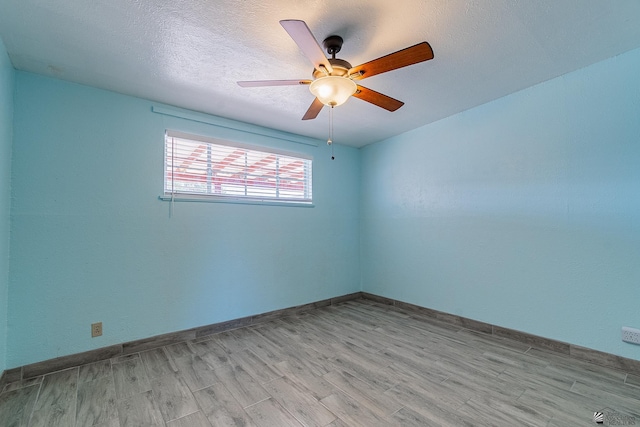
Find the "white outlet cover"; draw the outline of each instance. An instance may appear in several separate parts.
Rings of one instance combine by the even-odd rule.
[[[628,327],[622,327],[622,339],[623,341],[636,344],[640,344],[640,330]]]

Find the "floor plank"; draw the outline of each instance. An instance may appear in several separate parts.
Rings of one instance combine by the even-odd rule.
[[[281,377],[264,384],[263,385],[267,391],[276,401],[299,421],[306,426],[311,427],[315,426],[320,427],[327,425],[336,419],[336,416],[324,407],[320,403],[309,391],[301,385],[285,377]]]
[[[35,405],[33,414],[29,425],[35,427],[44,426],[48,427],[67,426],[71,426],[75,425],[76,415],[78,376],[78,367],[44,376],[39,395]]]
[[[321,400],[322,404],[343,421],[350,426],[375,427],[380,426],[388,426],[391,422],[385,419],[381,416],[376,414],[356,400],[340,391],[337,392]]]
[[[247,349],[236,352],[230,356],[237,364],[237,366],[241,366],[249,375],[261,383],[267,382],[282,376],[282,374],[261,359],[252,351]]]
[[[174,358],[174,362],[180,377],[182,377],[191,391],[194,391],[208,387],[219,381],[219,380],[215,373],[216,365],[210,363],[208,358],[202,357],[196,354],[177,358]]]
[[[79,377],[78,382],[81,384],[85,382],[96,380],[107,376],[112,377],[111,368],[111,360],[104,360],[98,362],[85,365],[79,367]]]
[[[164,347],[159,348],[146,351],[140,353],[140,356],[146,368],[146,372],[149,379],[156,378],[171,374],[177,371],[177,369],[170,358],[167,351]]]
[[[204,416],[202,412],[198,411],[198,412],[185,416],[176,420],[171,421],[166,424],[167,427],[211,427],[211,425],[207,418]]]
[[[144,364],[139,354],[135,354],[119,358],[113,361],[112,368],[117,399],[121,399],[135,395],[150,390],[151,388]]]
[[[198,403],[204,414],[209,420],[213,427],[254,427],[253,423],[238,401],[233,396],[222,383],[217,383],[208,388],[196,391],[194,395]]]
[[[38,393],[40,389],[40,384],[35,384],[28,387],[24,387],[8,391],[0,394],[0,419],[9,426],[22,427],[27,427],[35,404]]]
[[[384,393],[386,390],[381,389],[344,371],[333,371],[323,376],[323,378],[357,401],[362,405],[382,417],[387,417],[402,408],[403,404],[392,396]]]
[[[287,411],[276,401],[272,397],[251,405],[245,409],[257,427],[272,427],[276,426],[281,427],[304,427],[301,423]]]
[[[243,408],[256,403],[270,397],[263,387],[239,365],[235,364],[231,364],[219,368],[215,370],[216,375]]]
[[[165,425],[162,415],[154,399],[150,390],[118,401],[117,406],[120,424],[121,427],[159,427]]]
[[[170,374],[168,375],[151,380],[151,386],[155,400],[163,417],[166,422],[180,418],[198,411],[198,406],[185,380],[177,374]]]
[[[100,376],[100,377],[91,381],[87,381],[80,383],[78,387],[77,402],[76,422],[78,426],[92,426],[109,421],[118,417],[116,406],[115,386],[114,385],[113,376]]]

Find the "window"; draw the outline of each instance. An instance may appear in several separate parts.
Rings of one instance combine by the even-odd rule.
[[[165,136],[165,154],[164,195],[173,198],[193,196],[219,201],[223,200],[236,201],[312,204],[312,162],[311,158],[266,148],[258,148],[236,143],[182,134],[175,132],[167,132]]]

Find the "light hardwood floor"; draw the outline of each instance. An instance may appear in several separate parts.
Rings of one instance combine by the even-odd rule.
[[[355,300],[211,336],[73,368],[7,385],[0,395],[0,426],[98,426],[102,427],[149,426],[183,427],[242,426],[479,426],[590,426],[595,411],[604,411],[605,425],[622,421],[640,425],[640,377],[530,347],[521,343],[471,331],[368,300]]]

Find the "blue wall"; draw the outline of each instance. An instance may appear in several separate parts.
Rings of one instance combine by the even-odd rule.
[[[640,49],[616,57],[361,150],[337,146],[337,161],[330,162],[326,145],[315,147],[152,113],[152,102],[12,70],[4,49],[0,52],[0,370],[113,344],[286,307],[362,290],[404,301],[640,360],[639,347],[620,342],[620,326],[640,327],[640,167]],[[170,219],[168,202],[161,202],[163,132],[167,128],[201,135],[228,138],[314,155],[314,209],[207,203],[177,203]],[[95,321],[104,322],[104,337],[91,339],[88,326]],[[11,269],[8,263],[9,207],[11,211]]]
[[[11,161],[13,114],[13,96],[14,72],[3,43],[0,38],[0,375],[6,367],[7,340],[9,265],[10,217],[11,187],[10,183],[11,173]]]
[[[368,292],[483,321],[640,360],[640,347],[621,342],[621,326],[640,327],[640,78],[640,50],[635,50],[363,149],[362,153],[361,244],[362,287]]]
[[[337,161],[330,161],[326,145],[304,145],[153,113],[148,101],[17,71],[16,76],[13,170],[13,189],[8,354],[9,368],[99,347],[302,304],[359,291],[359,150],[336,145]],[[173,217],[169,217],[170,203],[157,200],[163,189],[163,163],[164,133],[167,128],[201,135],[234,139],[314,155],[314,208],[284,207],[213,203],[175,203]],[[90,323],[103,321],[104,336],[90,339]]]

